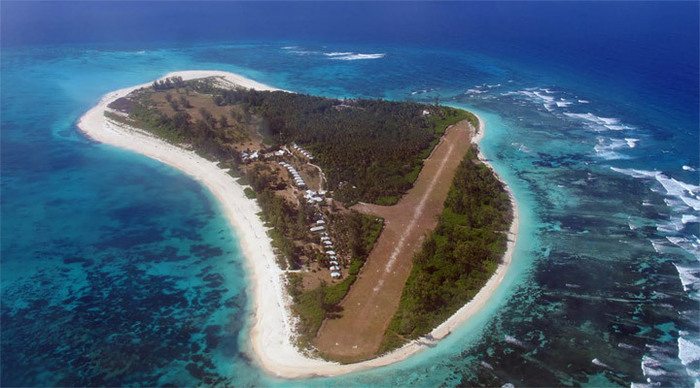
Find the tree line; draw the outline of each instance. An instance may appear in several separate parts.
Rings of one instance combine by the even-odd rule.
[[[357,201],[391,204],[412,187],[423,162],[448,126],[466,118],[474,118],[471,114],[459,109],[408,102],[360,99],[354,100],[341,100],[277,91],[259,91],[241,88],[232,90],[221,89],[204,80],[186,81],[185,86],[196,92],[210,94],[218,106],[232,106],[230,117],[214,117],[206,111],[200,110],[201,119],[194,120],[186,109],[188,102],[166,97],[176,114],[169,116],[144,103],[136,112],[140,119],[151,122],[163,132],[170,132],[170,136],[192,144],[197,149],[216,158],[240,161],[230,144],[241,139],[242,127],[249,124],[253,115],[263,119],[258,129],[268,141],[280,144],[295,142],[303,146],[313,154],[317,163],[324,168],[330,189],[334,191],[335,198],[349,205]],[[159,88],[180,85],[181,80],[168,78],[154,83],[154,88]]]
[[[157,80],[152,83],[153,90],[159,91],[171,89],[184,87],[186,84],[182,77],[178,76],[174,76],[172,77],[168,77],[162,80]]]
[[[495,271],[507,247],[507,232],[513,220],[511,201],[503,185],[490,168],[478,160],[476,147],[472,146],[457,170],[436,229],[428,236],[413,261],[413,267],[403,291],[399,307],[388,328],[382,348],[385,351],[398,347],[410,339],[425,335],[474,297]]]
[[[263,118],[269,137],[282,144],[293,142],[299,143],[312,153],[324,170],[336,198],[349,204],[359,200],[367,202],[376,202],[382,198],[392,197],[397,198],[411,187],[424,159],[435,144],[445,127],[466,117],[467,112],[447,107],[439,107],[409,102],[397,102],[361,99],[345,101],[279,91],[259,91],[243,89],[227,90],[214,90],[214,101],[219,105],[242,105],[255,114]],[[428,109],[428,116],[422,113]]]

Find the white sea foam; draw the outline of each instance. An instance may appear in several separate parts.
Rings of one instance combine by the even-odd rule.
[[[682,218],[677,216],[676,214],[672,214],[667,222],[659,223],[656,228],[659,232],[670,233],[674,234],[680,231],[684,228],[684,224],[682,222]],[[670,204],[672,202],[668,200],[669,206],[673,208]]]
[[[610,366],[604,363],[597,358],[594,358],[591,362],[595,365],[605,368],[609,369],[613,369]]]
[[[352,55],[355,53],[351,52],[330,52],[328,53],[324,53],[324,55],[331,57],[339,56],[343,56]]]
[[[612,138],[608,138],[598,137],[596,146],[594,146],[594,150],[597,156],[606,160],[630,159],[630,157],[615,151],[623,149],[628,148],[628,143],[624,140]]]
[[[549,111],[551,111],[552,107],[556,105],[555,100],[555,98],[550,96],[545,95],[539,92],[529,92],[525,91],[524,93],[529,96],[533,96],[543,101],[543,106]]]
[[[523,342],[514,337],[506,334],[504,338],[506,342],[520,347],[525,348],[525,346]]]
[[[578,99],[577,101],[582,104],[588,104],[589,102],[588,100]]]
[[[700,386],[700,342],[697,338],[691,339],[688,332],[680,331],[677,343],[678,345],[678,358],[685,368],[687,374],[695,380],[695,385],[696,387]]]
[[[692,363],[700,360],[700,345],[697,340],[688,339],[688,332],[680,332],[680,335],[678,339],[678,357],[681,362],[685,367]],[[694,376],[699,376],[696,371]]]
[[[647,355],[643,355],[641,363],[641,368],[643,373],[645,377],[649,378],[650,377],[655,377],[662,376],[668,373],[662,368],[662,363],[655,359]]]
[[[686,171],[690,171],[692,172],[696,171],[696,169],[692,167],[687,165],[684,165],[683,164],[682,169]]]
[[[685,224],[693,222],[700,222],[700,217],[699,217],[695,215],[683,214],[681,218],[681,222],[684,224]]]
[[[564,115],[581,121],[592,130],[599,132],[608,130],[619,131],[633,129],[635,128],[621,123],[619,119],[599,116],[589,112],[587,113],[578,113],[564,112]]]
[[[528,154],[532,152],[528,147],[521,143],[514,142],[510,144],[514,147],[517,147],[518,151],[526,153],[528,153]]]
[[[612,170],[635,178],[652,178],[660,172],[653,171],[649,171],[633,169],[627,169],[621,168],[611,167]]]
[[[480,364],[484,367],[488,369],[492,370],[494,369],[492,365],[487,362],[483,361],[481,361]]]
[[[287,52],[298,55],[307,55],[318,54],[318,51],[308,50],[303,49],[296,46],[286,46],[289,48],[284,48]]]
[[[690,237],[668,236],[667,238],[669,242],[694,255],[700,262],[700,240],[695,236]]]
[[[501,94],[503,96],[520,96],[533,103],[540,104],[548,111],[552,112],[556,108],[561,108],[568,107],[574,103],[563,98],[557,98],[550,95],[557,93],[547,88],[529,88],[523,90],[506,92]]]
[[[633,138],[625,138],[624,140],[626,141],[629,148],[635,148],[636,146],[639,141],[639,139]]]
[[[657,253],[662,254],[665,252],[667,247],[664,241],[662,240],[650,239],[653,248]]]
[[[367,54],[363,53],[345,52],[332,52],[323,54],[329,57],[329,59],[338,60],[343,60],[345,61],[356,60],[379,59],[385,57],[386,53],[375,53]]]
[[[611,167],[612,170],[636,178],[646,179],[653,178],[661,185],[664,190],[663,194],[671,198],[671,201],[666,202],[672,207],[674,211],[679,212],[685,209],[690,208],[696,211],[700,212],[700,186],[687,183],[669,177],[658,171],[649,171],[633,169],[627,169]],[[659,192],[659,190],[652,187],[652,190]]]
[[[555,102],[556,106],[559,107],[567,107],[573,104],[573,103],[562,98],[559,99],[559,100]]]
[[[285,46],[281,49],[290,53],[298,55],[322,55],[333,60],[342,60],[347,61],[354,60],[377,59],[382,58],[387,54],[383,53],[358,53],[349,51],[345,52],[332,51],[330,52],[324,52],[313,50],[309,50],[299,46]]]
[[[700,284],[700,268],[694,267],[689,267],[680,265],[673,263],[674,266],[677,270],[683,289],[687,292],[699,289],[698,285]]]
[[[658,358],[662,357],[666,357],[672,355],[674,355],[676,350],[675,348],[667,345],[662,345],[646,344],[645,347],[650,351],[654,353],[657,360],[658,362]]]
[[[694,185],[679,181],[674,178],[670,178],[661,173],[655,175],[656,180],[662,185],[668,195],[678,198],[689,207],[700,212],[700,198],[697,197],[700,195],[700,186]]]

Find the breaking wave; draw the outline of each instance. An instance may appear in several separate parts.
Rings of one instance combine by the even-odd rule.
[[[608,138],[598,137],[596,146],[594,146],[594,150],[597,156],[606,160],[629,159],[629,156],[617,152],[617,150],[633,148],[636,146],[636,142],[632,142],[627,139],[621,140],[623,139]]]
[[[386,53],[375,53],[367,54],[363,53],[343,52],[332,52],[328,53],[322,53],[331,59],[336,60],[343,60],[347,61],[356,60],[379,59],[385,57]]]
[[[556,97],[553,95],[558,93],[547,88],[529,88],[523,90],[507,92],[500,94],[503,96],[511,96],[522,97],[534,103],[541,104],[547,111],[552,112],[556,108],[564,108],[572,105],[573,101],[567,99],[562,97]],[[492,85],[484,85],[488,87]],[[501,86],[499,84],[495,86]]]
[[[304,48],[299,46],[285,46],[280,48],[289,53],[303,56],[308,55],[323,56],[329,59],[347,61],[358,60],[377,59],[385,57],[386,53],[359,53],[348,51],[336,51],[326,52]]]
[[[620,120],[616,118],[611,118],[599,116],[589,112],[587,113],[578,113],[564,112],[566,116],[583,122],[588,128],[597,132],[608,131],[606,130],[618,131],[634,129],[634,127],[628,125],[622,124]]]
[[[700,186],[687,183],[670,177],[659,171],[651,171],[611,167],[612,170],[639,179],[654,179],[658,184],[656,188],[652,186],[652,190],[662,194],[667,197],[667,204],[674,210],[693,210],[700,213]],[[663,191],[658,188],[659,184]]]

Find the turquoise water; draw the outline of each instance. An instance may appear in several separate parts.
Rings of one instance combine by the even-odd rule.
[[[1,142],[2,194],[1,253],[2,385],[190,385],[219,383],[229,385],[506,385],[629,385],[633,383],[691,386],[700,374],[698,228],[699,202],[697,86],[697,66],[687,62],[688,51],[697,53],[697,39],[683,42],[675,31],[636,36],[649,51],[660,52],[661,37],[676,36],[675,45],[663,46],[675,69],[660,58],[640,62],[641,48],[625,41],[612,48],[621,56],[595,61],[578,52],[559,50],[527,57],[518,52],[492,48],[374,43],[365,38],[322,43],[299,38],[194,43],[144,42],[85,44],[19,45],[2,48]],[[172,70],[215,69],[235,72],[283,89],[335,97],[364,97],[439,102],[474,110],[488,123],[482,151],[513,190],[520,206],[521,226],[513,263],[503,284],[485,310],[433,348],[390,367],[334,378],[282,381],[266,376],[251,360],[247,343],[250,308],[244,262],[234,237],[210,193],[189,178],[157,162],[85,139],[74,122],[107,91],[149,81]],[[652,76],[660,69],[673,74],[660,80]],[[343,51],[342,60],[326,54]]]

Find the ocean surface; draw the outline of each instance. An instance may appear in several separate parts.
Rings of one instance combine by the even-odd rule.
[[[407,385],[474,385],[699,386],[700,380],[700,208],[698,3],[463,3],[303,4],[79,3],[4,3],[0,3],[1,245],[0,306],[1,386],[92,385]],[[225,69],[283,89],[334,97],[361,97],[434,102],[472,109],[486,121],[487,132],[481,149],[515,193],[522,221],[513,264],[504,283],[484,311],[433,348],[389,367],[334,378],[282,381],[264,374],[250,358],[248,336],[251,308],[245,264],[236,238],[211,195],[199,184],[175,170],[144,157],[90,141],[76,129],[76,120],[108,91],[149,81],[172,70]]]

